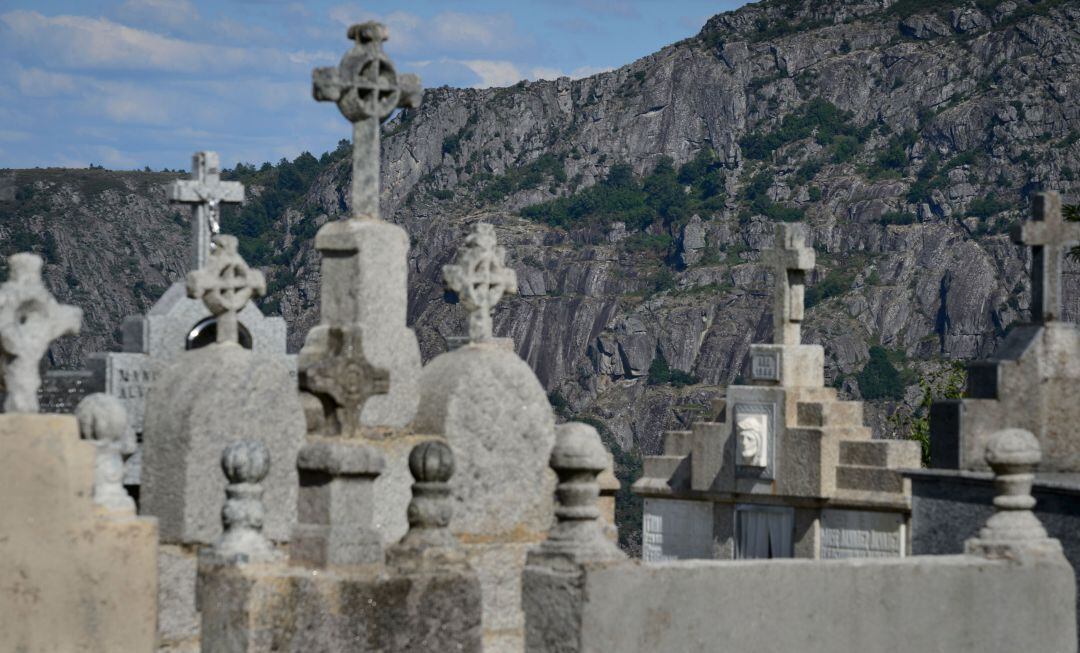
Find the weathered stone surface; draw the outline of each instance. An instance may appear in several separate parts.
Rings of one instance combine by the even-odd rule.
[[[135,513],[135,503],[123,487],[124,465],[121,454],[129,434],[126,411],[118,399],[103,393],[94,393],[84,398],[75,409],[81,437],[94,443],[96,450],[95,474],[93,495],[95,503],[107,510],[130,514]]]
[[[972,556],[943,556],[885,560],[873,559],[774,562],[768,561],[591,564],[563,571],[531,566],[525,571],[523,600],[527,617],[526,651],[567,653],[606,650],[635,652],[712,650],[721,642],[738,642],[738,650],[750,653],[793,650],[824,653],[838,650],[896,652],[916,650],[971,651],[1072,650],[1076,647],[1075,587],[1065,558],[1029,563],[1007,562]],[[869,601],[866,593],[852,588],[888,588]],[[766,613],[785,616],[763,621]],[[942,607],[964,605],[963,611]]]
[[[264,531],[271,540],[287,542],[295,517],[297,490],[296,458],[305,434],[304,415],[293,378],[280,357],[259,355],[234,344],[216,344],[186,353],[161,373],[148,398],[144,442],[141,512],[159,517],[162,542],[213,544],[221,534],[220,512],[226,481],[218,466],[222,447],[238,439],[261,441],[270,449],[270,471],[265,483],[266,522]]]
[[[481,633],[480,588],[473,573],[461,569],[415,574],[394,574],[379,566],[321,570],[313,574],[310,569],[280,565],[222,565],[206,560],[201,563],[199,586],[204,653],[333,653],[352,650],[410,653],[481,652]]]
[[[0,596],[0,648],[12,651],[86,651],[91,652],[152,651],[155,645],[157,579],[156,564],[157,534],[154,521],[96,510],[92,497],[95,452],[92,443],[80,441],[76,420],[69,415],[0,415],[0,455],[10,466],[0,477],[0,575],[7,584]]]

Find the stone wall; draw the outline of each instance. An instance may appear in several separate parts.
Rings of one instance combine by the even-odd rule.
[[[1075,588],[1070,565],[1060,556],[1015,563],[972,556],[930,557],[820,561],[688,561],[643,565],[636,563],[587,564],[570,568],[531,567],[526,571],[524,604],[527,617],[527,651],[564,653],[612,651],[623,653],[666,651],[721,653],[728,650],[743,653],[790,651],[805,653],[920,651],[1076,651]]]

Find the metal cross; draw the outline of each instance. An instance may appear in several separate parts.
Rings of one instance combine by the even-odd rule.
[[[360,418],[366,401],[373,396],[389,393],[390,374],[386,369],[376,368],[367,359],[363,352],[361,328],[354,326],[341,327],[330,327],[327,334],[327,347],[321,359],[303,370],[301,379],[304,389],[327,396],[333,401],[341,435],[351,435],[356,433],[360,426]]]
[[[776,286],[774,292],[774,344],[787,345],[797,345],[801,343],[801,323],[804,318],[804,305],[806,273],[815,267],[815,251],[805,245],[806,235],[804,224],[779,224],[776,229],[776,247],[766,252],[766,258],[774,267]]]
[[[1080,222],[1067,222],[1062,219],[1061,200],[1058,192],[1044,192],[1032,194],[1032,216],[1030,220],[1014,228],[1012,234],[1014,242],[1030,246],[1032,251],[1032,296],[1031,305],[1032,321],[1042,323],[1059,320],[1061,316],[1063,253],[1080,240]]]
[[[220,177],[218,153],[210,151],[196,152],[192,160],[192,179],[174,181],[166,188],[169,202],[193,205],[194,209],[192,224],[192,246],[190,262],[191,270],[197,270],[205,266],[212,244],[210,239],[220,231],[220,211],[222,203],[241,203],[244,199],[244,186],[239,182],[220,181]]]
[[[465,245],[458,250],[455,263],[443,266],[443,275],[446,286],[457,294],[469,314],[469,339],[474,343],[492,339],[492,311],[505,293],[517,293],[516,271],[505,266],[505,249],[498,245],[494,227],[485,223],[476,223],[465,241]]]
[[[313,72],[313,95],[317,101],[335,101],[344,116],[353,124],[353,148],[351,198],[353,215],[379,219],[380,124],[398,108],[418,106],[422,93],[419,77],[411,74],[398,74],[393,64],[383,51],[382,44],[388,38],[387,27],[375,21],[350,26],[347,37],[355,41],[354,47],[344,55],[338,67],[317,68]]]
[[[266,290],[265,276],[259,271],[251,269],[238,252],[238,242],[235,237],[227,235],[216,235],[213,240],[215,246],[206,266],[187,275],[187,294],[194,299],[201,299],[217,320],[216,333],[218,343],[238,342],[238,314],[252,298],[262,296]]]
[[[42,259],[35,254],[21,253],[10,256],[8,262],[10,273],[9,279],[0,288],[0,366],[7,395],[4,404],[5,412],[36,413],[39,409],[37,393],[41,382],[39,367],[40,359],[47,351],[52,341],[60,336],[78,334],[83,312],[77,307],[59,304],[41,282]]]

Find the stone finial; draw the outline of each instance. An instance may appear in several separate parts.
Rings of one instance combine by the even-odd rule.
[[[475,223],[463,246],[459,250],[454,264],[442,266],[445,285],[457,294],[469,314],[469,337],[472,344],[493,339],[492,312],[505,293],[517,293],[517,281],[516,272],[505,265],[505,249],[498,245],[494,227],[486,223]]]
[[[801,323],[804,318],[804,306],[806,273],[815,267],[815,253],[812,247],[806,247],[806,233],[805,226],[801,224],[778,224],[776,228],[776,244],[774,249],[766,251],[766,258],[774,267],[776,286],[774,292],[774,344],[785,345],[801,345]]]
[[[976,538],[966,542],[967,551],[993,557],[1013,558],[1026,553],[1061,553],[1060,542],[1050,538],[1039,520],[1032,511],[1036,501],[1031,492],[1035,471],[1041,459],[1041,451],[1038,441],[1032,433],[1024,429],[1010,428],[993,433],[987,442],[986,460],[995,474],[994,484],[997,494],[993,501],[995,512]]]
[[[53,340],[63,335],[73,335],[79,332],[82,316],[81,308],[59,304],[43,284],[41,274],[43,263],[38,254],[20,253],[8,257],[9,279],[0,286],[0,367],[3,377],[3,387],[7,394],[4,404],[4,412],[37,413],[39,409],[37,394],[41,382],[39,364]]]
[[[355,434],[360,428],[363,407],[369,398],[389,392],[389,371],[372,366],[364,355],[361,329],[355,326],[335,327],[328,328],[327,346],[322,358],[301,369],[301,387],[322,399],[324,404],[331,403],[328,417],[336,422],[335,434]],[[312,420],[310,416],[307,421],[311,424]]]
[[[238,241],[234,236],[218,235],[212,240],[216,245],[205,266],[187,274],[187,293],[190,298],[201,299],[217,320],[217,343],[238,343],[238,314],[252,298],[263,296],[266,291],[265,277],[260,271],[250,268],[238,252]]]
[[[220,176],[219,154],[212,151],[200,151],[193,154],[192,163],[191,180],[176,180],[167,186],[167,194],[169,202],[189,205],[193,207],[191,256],[189,265],[191,270],[198,270],[205,266],[212,246],[211,237],[219,233],[221,217],[220,213],[222,204],[238,204],[244,201],[244,186],[239,182],[221,181]]]
[[[422,93],[419,77],[409,74],[398,74],[394,65],[383,51],[382,44],[388,37],[388,31],[384,25],[374,22],[352,25],[348,30],[348,37],[356,43],[344,56],[338,66],[318,68],[313,71],[313,95],[316,101],[334,101],[341,112],[353,125],[354,142],[351,193],[353,215],[379,219],[379,172],[380,140],[379,125],[397,109],[418,106]]]
[[[451,489],[449,481],[454,471],[454,460],[452,451],[446,443],[436,440],[420,443],[411,450],[409,458],[409,468],[415,482],[412,486],[412,498],[408,507],[409,530],[399,543],[393,546],[389,553],[390,561],[399,567],[432,564],[442,565],[463,563],[464,559],[457,540],[448,528],[453,512]]]
[[[1043,323],[1059,320],[1061,316],[1063,253],[1080,239],[1080,222],[1063,221],[1060,195],[1056,192],[1041,192],[1032,195],[1032,219],[1013,228],[1012,237],[1015,242],[1032,247],[1032,269],[1031,273],[1032,291],[1031,309],[1033,323]]]
[[[598,477],[608,464],[608,455],[595,428],[586,424],[573,422],[556,426],[556,443],[551,454],[550,465],[558,477],[556,489],[557,506],[555,510],[556,522],[545,541],[533,554],[543,558],[559,558],[577,562],[625,559],[625,554],[606,536],[597,503],[600,491]]]
[[[75,414],[82,438],[93,441],[97,449],[93,495],[95,503],[110,511],[134,514],[136,505],[123,486],[124,466],[121,454],[128,428],[128,416],[125,408],[117,397],[103,393],[94,393],[84,397],[76,407]]]
[[[232,443],[225,448],[221,457],[221,467],[229,483],[226,489],[226,499],[222,512],[223,534],[214,547],[213,552],[219,558],[234,562],[253,562],[274,560],[280,556],[262,532],[264,519],[263,492],[262,482],[267,475],[271,464],[269,451],[263,442],[246,440]]]

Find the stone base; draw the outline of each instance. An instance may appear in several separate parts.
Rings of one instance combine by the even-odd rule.
[[[157,601],[157,613],[160,651],[172,653],[181,651],[198,650],[200,628],[196,600],[197,554],[194,547],[163,544],[159,547],[157,559],[159,582]]]
[[[300,651],[315,653],[345,651],[370,651],[411,653],[478,652],[482,651],[480,589],[476,576],[469,570],[443,570],[428,573],[396,574],[381,565],[321,570],[275,564],[225,565],[204,558],[199,567],[199,591],[202,620],[202,652],[241,653]]]
[[[8,463],[0,479],[0,575],[4,588],[0,593],[0,651],[83,651],[87,652],[152,651],[155,645],[157,581],[156,562],[157,528],[154,520],[107,512],[95,506],[91,498],[95,453],[92,443],[80,441],[75,417],[67,415],[8,414],[0,416],[0,458]]]

